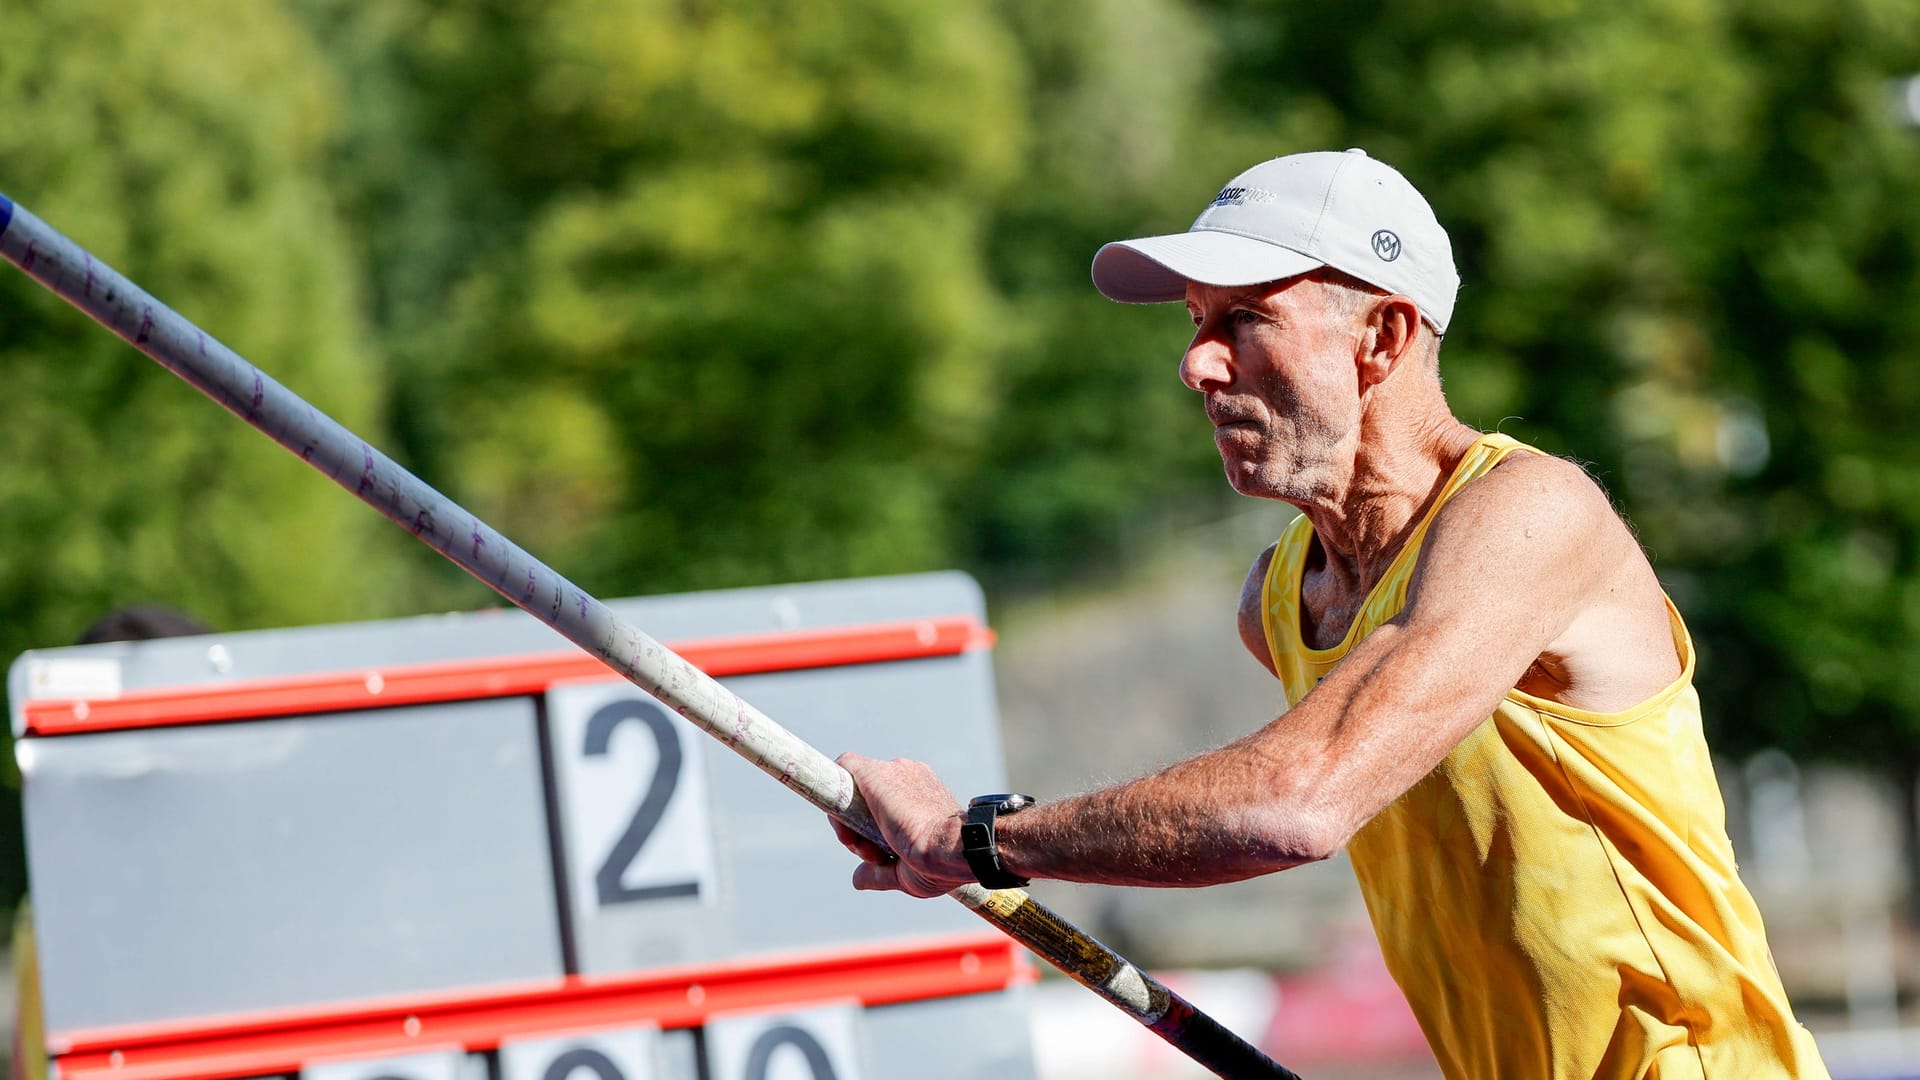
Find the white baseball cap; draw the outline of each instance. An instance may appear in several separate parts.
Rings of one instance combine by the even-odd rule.
[[[1189,281],[1229,287],[1277,281],[1328,266],[1387,291],[1409,297],[1438,334],[1446,332],[1460,284],[1448,237],[1426,200],[1398,171],[1355,148],[1342,152],[1308,152],[1271,159],[1244,171],[1220,191],[1187,232],[1109,243],[1098,250],[1092,265],[1093,282],[1108,299],[1131,304],[1182,301]]]

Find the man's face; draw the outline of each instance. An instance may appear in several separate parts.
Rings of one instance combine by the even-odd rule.
[[[1327,467],[1341,458],[1344,444],[1357,437],[1360,415],[1359,377],[1355,362],[1362,324],[1360,316],[1347,317],[1339,305],[1328,305],[1328,286],[1308,278],[1234,288],[1189,283],[1186,303],[1197,330],[1181,364],[1182,380],[1203,396],[1229,483],[1242,494],[1305,503],[1326,487]]]

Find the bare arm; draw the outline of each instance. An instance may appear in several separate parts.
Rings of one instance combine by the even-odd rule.
[[[1243,584],[1238,611],[1238,630],[1244,646],[1270,673],[1277,675],[1264,624],[1264,583],[1278,547],[1277,543],[1267,547],[1254,561]]]
[[[1575,467],[1554,458],[1514,457],[1455,496],[1437,516],[1425,542],[1403,612],[1360,642],[1311,694],[1277,720],[1232,743],[1138,780],[1036,807],[1004,820],[999,832],[1003,863],[1021,875],[1118,884],[1198,885],[1244,878],[1328,857],[1340,849],[1357,829],[1433,768],[1589,610],[1615,602],[1623,528],[1597,487]],[[902,837],[901,863],[870,862],[856,870],[855,885],[932,894],[972,879],[959,853],[956,805],[923,765],[872,761],[850,754],[844,759],[888,835]]]

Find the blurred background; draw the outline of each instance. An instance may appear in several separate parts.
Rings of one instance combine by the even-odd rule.
[[[1471,8],[1429,0],[1280,5],[1226,0],[846,0],[830,5],[710,0],[6,0],[0,67],[0,188],[598,595],[617,596],[962,566],[989,588],[1012,776],[1043,796],[1141,772],[1269,720],[1279,696],[1233,638],[1239,575],[1292,511],[1235,498],[1224,485],[1199,402],[1175,377],[1188,324],[1175,309],[1114,306],[1090,288],[1088,260],[1106,239],[1183,229],[1223,182],[1255,160],[1299,150],[1363,146],[1420,186],[1451,233],[1465,285],[1442,365],[1459,416],[1585,462],[1631,520],[1700,645],[1700,684],[1737,844],[1791,992],[1840,1075],[1920,1075],[1898,1032],[1920,987],[1920,825],[1920,21],[1910,0],[1489,0]],[[16,273],[0,293],[0,658],[66,642],[113,604],[165,601],[229,630],[488,606],[493,596]],[[1271,1034],[1282,1060],[1329,1075],[1424,1075],[1418,1037],[1379,966],[1347,870],[1338,863],[1204,893],[1042,892],[1147,966],[1190,974],[1195,1001]],[[1039,996],[1047,1074],[1116,1076],[1169,1062],[1097,1063],[1073,997],[1054,997]],[[0,840],[0,908],[24,892],[15,789]]]

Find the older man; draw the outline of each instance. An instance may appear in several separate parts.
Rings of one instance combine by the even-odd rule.
[[[1037,877],[1132,885],[1196,886],[1250,877],[1349,852],[1384,953],[1448,1077],[1825,1077],[1812,1037],[1791,1016],[1754,903],[1738,878],[1700,721],[1689,636],[1629,530],[1581,468],[1457,421],[1443,396],[1436,363],[1459,287],[1448,238],[1423,197],[1394,169],[1355,150],[1278,157],[1235,177],[1185,233],[1106,245],[1094,259],[1095,285],[1118,302],[1185,302],[1196,331],[1180,368],[1184,383],[1202,395],[1229,482],[1241,494],[1290,502],[1302,513],[1251,566],[1238,620],[1246,648],[1282,682],[1289,710],[1229,745],[1129,783],[1049,802],[989,795],[964,810],[925,765],[843,756],[895,855],[839,829],[859,856],[854,885],[931,896],[975,880],[999,889]]]

